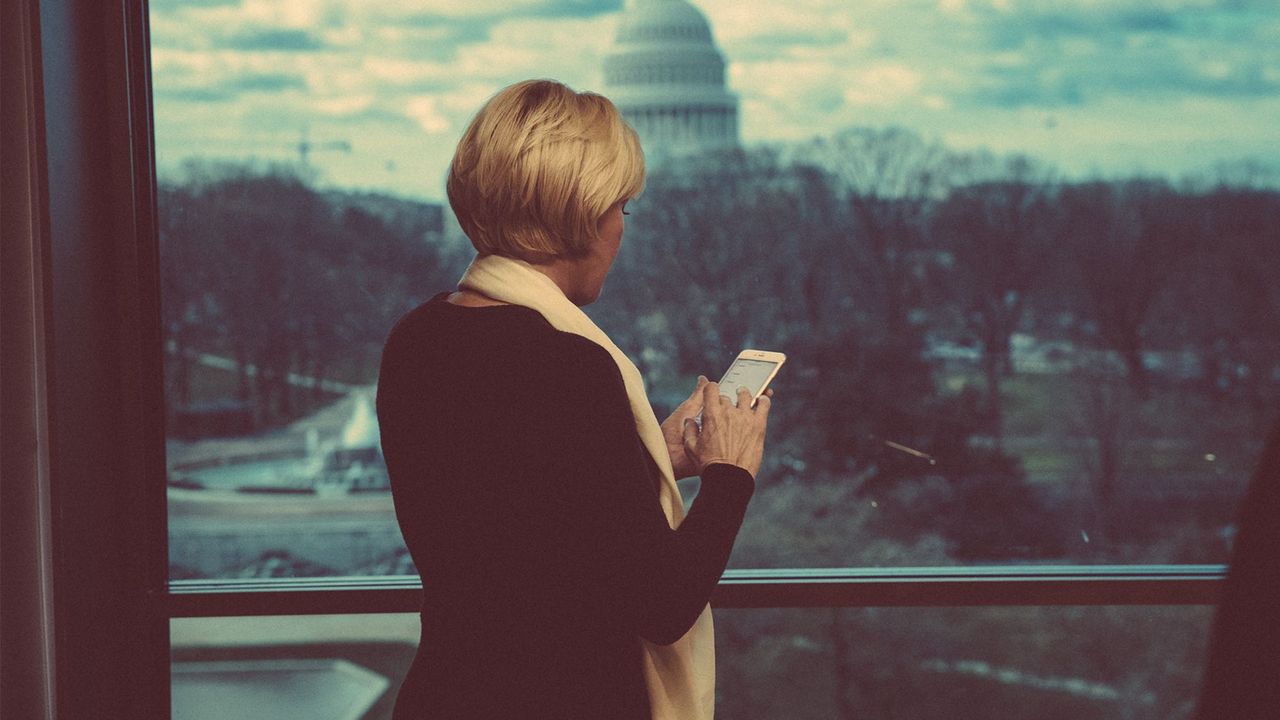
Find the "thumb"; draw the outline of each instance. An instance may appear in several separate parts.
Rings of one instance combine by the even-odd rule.
[[[699,431],[696,423],[693,418],[686,418],[683,423],[682,433],[683,443],[687,450],[692,450],[696,449]]]

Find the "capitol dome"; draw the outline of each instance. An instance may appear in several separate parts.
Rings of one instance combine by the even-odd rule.
[[[605,92],[639,134],[646,153],[650,158],[738,145],[738,98],[725,87],[725,59],[713,41],[711,29],[704,15],[687,0],[629,0],[619,23],[614,47],[604,62]]]

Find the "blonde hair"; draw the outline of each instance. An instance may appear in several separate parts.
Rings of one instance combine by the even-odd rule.
[[[558,258],[575,258],[585,256],[591,243],[598,240],[598,221],[614,203],[639,195],[644,185],[644,159],[638,137],[608,98],[589,92],[577,92],[552,80],[527,80],[502,89],[481,108],[459,141],[447,180],[448,200],[464,231],[480,255],[497,254],[536,263]]]

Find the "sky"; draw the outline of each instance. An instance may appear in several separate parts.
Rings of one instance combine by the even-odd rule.
[[[1156,175],[1173,179],[1211,174],[1222,166],[1252,165],[1280,174],[1280,2],[1272,0],[692,0],[710,21],[714,38],[728,61],[728,88],[739,96],[743,144],[801,142],[852,127],[904,127],[956,150],[1029,155],[1072,177]],[[150,0],[157,162],[163,178],[191,159],[265,163],[299,162],[304,140],[310,169],[323,184],[439,201],[448,161],[466,124],[487,98],[510,82],[532,77],[553,77],[575,88],[607,93],[601,68],[623,9],[623,0]]]

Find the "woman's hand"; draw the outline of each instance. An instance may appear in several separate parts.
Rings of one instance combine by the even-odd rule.
[[[707,465],[718,462],[728,463],[746,469],[753,477],[757,476],[762,459],[768,414],[771,406],[771,392],[761,396],[752,408],[751,393],[745,388],[739,388],[737,405],[730,399],[721,395],[717,384],[700,380],[702,415],[701,430],[691,416],[683,420],[682,432],[685,455],[700,474]],[[691,404],[689,399],[681,407]]]
[[[702,409],[703,403],[703,390],[708,381],[706,377],[700,375],[695,389],[687,399],[677,406],[671,415],[660,424],[671,461],[676,479],[697,475],[700,469],[693,458],[686,452],[683,433],[685,420],[693,420]]]

